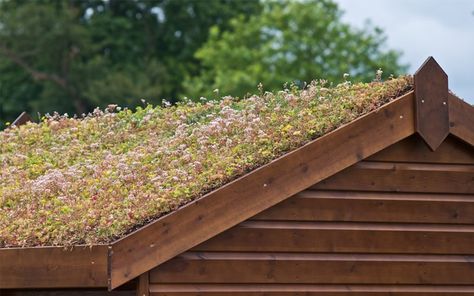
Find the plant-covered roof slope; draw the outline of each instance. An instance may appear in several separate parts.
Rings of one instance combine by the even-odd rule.
[[[110,106],[108,111],[97,110],[85,118],[77,119],[60,116],[47,117],[40,123],[30,123],[0,132],[0,247],[89,244],[109,242],[154,219],[177,208],[182,205],[318,137],[375,109],[412,88],[411,77],[402,77],[381,82],[351,84],[347,82],[330,88],[320,81],[311,83],[305,90],[287,90],[276,93],[266,93],[241,100],[226,97],[219,101],[197,103],[183,102],[175,106],[138,108],[135,112]]]

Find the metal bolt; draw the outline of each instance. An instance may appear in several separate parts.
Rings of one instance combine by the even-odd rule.
[[[403,119],[403,115],[400,115],[400,119]]]
[[[446,101],[443,101],[443,105],[446,105]]]
[[[422,103],[426,102],[422,99],[421,102]]]
[[[267,186],[266,182],[264,185],[263,183],[263,187],[267,187]]]

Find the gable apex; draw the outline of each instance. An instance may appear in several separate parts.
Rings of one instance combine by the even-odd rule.
[[[433,57],[429,57],[417,71],[414,76],[415,101],[416,111],[416,130],[432,150],[436,150],[439,146],[449,134],[449,115],[448,92],[448,76]]]

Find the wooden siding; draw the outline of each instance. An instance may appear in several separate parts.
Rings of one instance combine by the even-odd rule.
[[[3,296],[136,296],[136,290],[121,290],[109,292],[107,289],[44,289],[40,290],[36,289],[32,290],[0,290],[0,295]]]
[[[418,136],[412,136],[274,206],[159,266],[150,272],[149,285],[151,295],[372,295],[474,295],[474,149],[450,136],[433,153]]]

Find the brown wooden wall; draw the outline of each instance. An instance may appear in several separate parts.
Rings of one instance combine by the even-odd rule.
[[[135,296],[137,295],[135,290],[121,290],[109,292],[105,289],[30,289],[20,290],[6,289],[4,290],[0,290],[0,296]]]
[[[156,268],[149,273],[150,295],[383,295],[474,295],[474,148],[449,137],[436,152],[431,152],[421,140],[414,136],[391,147],[302,192]]]

